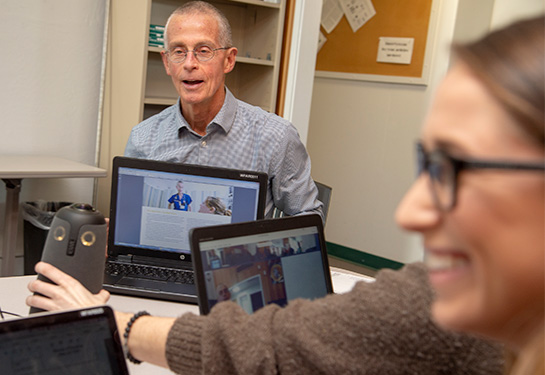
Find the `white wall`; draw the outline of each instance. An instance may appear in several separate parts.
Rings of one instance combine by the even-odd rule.
[[[489,29],[496,14],[518,14],[523,12],[518,8],[532,2],[531,13],[536,13],[540,8],[533,5],[543,0],[527,0],[514,2],[509,0],[484,0],[479,3],[478,11],[483,19],[476,18],[475,2],[471,0],[440,1],[437,17],[437,29],[433,48],[434,52],[428,86],[421,86],[320,78],[315,78],[307,145],[312,161],[312,174],[314,179],[334,187],[326,231],[326,240],[334,243],[401,262],[417,261],[423,257],[419,237],[402,232],[395,224],[394,213],[397,205],[413,181],[414,171],[414,140],[418,137],[419,131],[435,89],[448,69],[450,57],[449,46],[453,40],[470,39]]]
[[[107,0],[0,0],[0,44],[3,48],[0,63],[0,81],[2,85],[0,92],[0,105],[2,109],[2,135],[0,139],[0,155],[46,155],[62,157],[91,165],[95,165],[95,150],[96,144],[105,13]],[[81,201],[92,203],[93,193],[93,179],[63,179],[35,180],[27,179],[22,182],[21,201],[44,199],[49,200]],[[3,183],[0,187],[0,224],[3,229],[5,191]],[[20,237],[18,248],[20,255],[22,246]]]
[[[297,129],[300,137],[304,144],[307,142],[312,95],[312,91],[314,82],[314,70],[307,68],[316,66],[316,46],[318,42],[319,27],[322,5],[322,0],[297,0],[295,7],[291,45],[286,88],[286,92],[283,117],[291,121]]]
[[[511,0],[496,0],[494,4],[491,20],[491,29],[500,28],[513,21],[522,18],[531,17],[538,14],[543,14],[545,11],[545,1],[541,0],[519,0],[515,1]]]

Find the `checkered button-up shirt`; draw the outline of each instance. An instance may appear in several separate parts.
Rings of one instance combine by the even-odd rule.
[[[276,115],[236,99],[229,90],[226,90],[226,99],[221,109],[206,129],[206,135],[202,136],[194,132],[182,115],[180,109],[180,102],[147,119],[132,129],[125,151],[124,156],[167,161],[264,172],[268,174],[268,185],[266,209],[266,217],[271,217],[275,206],[288,215],[307,213],[318,213],[322,216],[322,203],[317,200],[318,191],[310,175],[311,169],[310,159],[302,143],[294,126],[288,121]]]

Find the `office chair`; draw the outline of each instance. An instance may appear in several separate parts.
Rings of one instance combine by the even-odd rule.
[[[332,193],[332,187],[326,185],[322,183],[315,181],[316,186],[318,189],[318,200],[322,202],[323,206],[324,225],[326,221]],[[284,212],[279,209],[275,207],[273,211],[273,218],[280,218],[285,216]]]
[[[315,183],[318,189],[318,200],[319,200],[323,203],[324,225],[327,218],[328,211],[330,203],[332,191],[332,187],[329,186],[319,182],[315,181]]]

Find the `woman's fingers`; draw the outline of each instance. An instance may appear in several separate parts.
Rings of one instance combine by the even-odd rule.
[[[77,280],[53,266],[43,262],[39,262],[35,268],[37,272],[51,280],[54,284],[49,283],[41,280],[35,280],[29,283],[28,288],[31,292],[41,294],[37,295],[29,296],[26,301],[28,305],[50,311],[55,310],[86,307],[99,305],[107,302],[110,296],[109,292],[102,290],[98,294],[93,294],[88,290]]]
[[[50,264],[40,261],[35,266],[35,271],[40,274],[46,277],[53,282],[58,285],[72,285],[80,284],[77,280]]]

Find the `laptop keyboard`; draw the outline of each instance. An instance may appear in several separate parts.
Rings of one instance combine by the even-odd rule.
[[[106,271],[109,275],[116,276],[121,275],[131,277],[135,277],[161,281],[165,281],[186,284],[194,284],[194,275],[193,271],[170,268],[122,263],[106,262]]]

